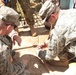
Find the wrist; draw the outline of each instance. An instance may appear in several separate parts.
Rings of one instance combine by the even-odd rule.
[[[14,30],[12,30],[11,33],[8,34],[8,35],[13,41],[13,37],[16,35],[18,35],[18,33]]]

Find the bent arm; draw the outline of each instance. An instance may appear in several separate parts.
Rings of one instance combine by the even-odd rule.
[[[63,35],[59,33],[58,33],[53,29],[51,33],[51,35],[48,45],[48,50],[47,48],[45,59],[48,60],[54,59],[59,53],[61,51],[62,51],[65,45],[65,40]],[[56,33],[57,33],[57,34],[56,35]]]

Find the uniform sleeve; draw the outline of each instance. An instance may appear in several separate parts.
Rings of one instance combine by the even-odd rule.
[[[2,39],[0,36],[0,73],[1,75],[5,74],[3,75],[8,74],[6,75],[10,74],[11,71],[12,73],[12,63],[10,62],[11,54],[11,50],[9,46],[9,44],[8,46],[6,42],[8,42],[6,38],[2,37]]]
[[[65,39],[63,35],[63,34],[58,33],[53,29],[51,33],[50,39],[48,45],[48,50],[47,50],[45,58],[48,60],[53,59],[56,57],[56,54],[57,56],[59,52],[62,51],[65,45]]]

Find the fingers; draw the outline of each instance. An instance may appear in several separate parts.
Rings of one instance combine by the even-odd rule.
[[[15,35],[13,38],[13,41],[14,45],[16,41],[17,43],[20,47],[22,40],[18,35]]]

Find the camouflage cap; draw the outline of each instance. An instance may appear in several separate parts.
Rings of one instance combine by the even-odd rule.
[[[6,6],[2,6],[0,9],[0,19],[2,19],[4,21],[12,23],[17,26],[21,25],[20,24],[19,19],[19,15],[15,10],[11,8]]]

